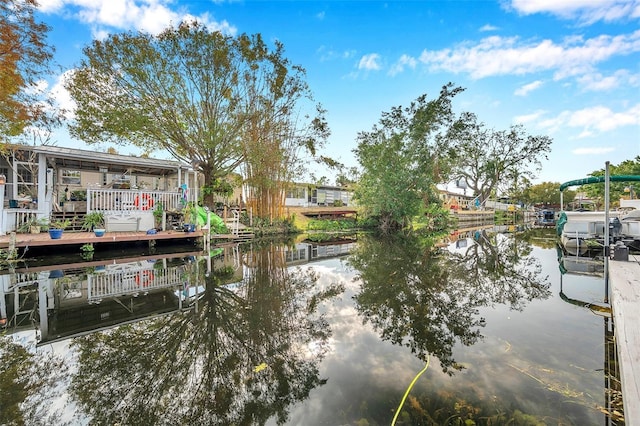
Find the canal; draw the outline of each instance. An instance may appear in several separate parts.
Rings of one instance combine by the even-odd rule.
[[[506,227],[460,230],[445,238],[415,237],[375,238],[364,234],[316,243],[301,239],[286,242],[264,241],[225,245],[205,254],[189,246],[146,253],[96,253],[89,256],[40,256],[0,272],[2,281],[2,333],[0,337],[0,424],[239,425],[430,425],[515,424],[610,425],[623,424],[612,334],[614,326],[607,312],[602,264],[581,259],[559,259],[553,230]]]

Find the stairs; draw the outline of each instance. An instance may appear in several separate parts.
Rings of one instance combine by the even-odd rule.
[[[81,231],[84,220],[87,213],[67,212],[62,211],[60,212],[51,212],[51,221],[61,221],[68,220],[72,223],[65,229],[68,231]]]

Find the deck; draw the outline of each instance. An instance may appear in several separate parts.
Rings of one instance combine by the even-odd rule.
[[[615,328],[615,337],[618,354],[623,400],[625,424],[629,426],[640,426],[640,309],[637,308],[640,304],[640,255],[629,255],[629,261],[622,261],[610,260],[609,265],[609,277],[611,289],[611,299]]]
[[[15,245],[16,248],[49,246],[65,246],[106,243],[123,243],[139,241],[177,240],[201,238],[205,235],[203,230],[197,230],[193,232],[187,232],[171,230],[169,231],[160,231],[155,234],[148,234],[144,232],[108,232],[102,237],[96,237],[93,232],[64,232],[60,239],[51,239],[47,231],[36,234],[20,233],[16,234]],[[10,245],[11,235],[0,236],[0,249],[7,249]]]
[[[299,211],[305,216],[316,219],[337,219],[352,218],[357,219],[358,211],[354,209],[338,208],[307,208]]]

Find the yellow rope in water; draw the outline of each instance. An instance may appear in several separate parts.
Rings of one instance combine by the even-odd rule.
[[[427,362],[425,366],[415,377],[410,384],[405,393],[402,399],[394,416],[391,426],[394,426],[396,422],[398,416],[404,404],[407,397],[415,383],[418,379],[427,369],[429,365],[430,357],[428,353],[427,355]]]

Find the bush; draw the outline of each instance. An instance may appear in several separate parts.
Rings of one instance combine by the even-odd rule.
[[[314,219],[308,222],[308,229],[329,232],[334,232],[344,230],[357,228],[357,224],[356,220],[352,219],[328,220],[318,219]]]

